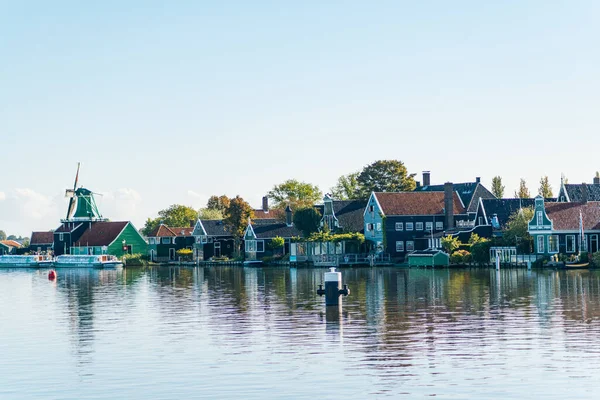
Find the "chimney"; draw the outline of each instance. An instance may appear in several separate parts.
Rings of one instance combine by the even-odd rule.
[[[600,184],[600,176],[595,176],[593,180],[593,183],[596,184]]]
[[[476,183],[480,183],[481,182],[481,178],[480,177],[476,177]]]
[[[288,226],[292,226],[293,225],[292,218],[292,211],[289,205],[290,204],[288,204],[285,210],[286,225]]]
[[[581,198],[581,200],[583,203],[587,203],[588,201],[588,190],[587,185],[586,183],[582,183],[581,188],[582,193]]]
[[[262,208],[265,213],[267,213],[269,210],[268,202],[268,198],[269,197],[265,196],[263,197],[262,198]]]
[[[423,186],[430,186],[430,171],[423,171],[422,178],[423,176]]]
[[[454,203],[453,199],[454,195],[453,184],[452,182],[446,182],[444,185],[444,201],[445,221],[446,229],[452,229],[454,226],[454,211],[453,207]]]
[[[420,181],[416,181],[416,186],[417,188],[421,187],[421,182]]]

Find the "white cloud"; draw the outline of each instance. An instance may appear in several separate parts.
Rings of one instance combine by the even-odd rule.
[[[136,190],[129,188],[120,188],[113,192],[104,192],[102,196],[95,197],[100,212],[103,216],[114,221],[121,220],[125,221],[136,220],[143,220],[144,216],[140,213],[140,205],[142,202],[142,197]]]

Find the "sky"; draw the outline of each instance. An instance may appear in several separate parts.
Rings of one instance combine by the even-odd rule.
[[[573,183],[591,182],[600,162],[595,161],[599,121],[600,1],[352,1],[111,1],[0,1],[0,157],[3,172],[0,179],[0,229],[10,234],[29,236],[32,230],[56,229],[68,206],[63,190],[72,187],[77,163],[81,162],[80,184],[104,195],[97,200],[101,213],[112,220],[131,220],[137,228],[171,203],[202,207],[210,195],[241,196],[258,208],[262,196],[275,185],[291,178],[315,184],[327,193],[339,176],[356,171],[379,159],[399,159],[420,179],[422,170],[430,170],[432,183],[473,181],[478,175],[489,189],[492,177],[500,174],[510,197],[523,177],[534,195],[541,176],[548,175],[556,195],[562,173]]]

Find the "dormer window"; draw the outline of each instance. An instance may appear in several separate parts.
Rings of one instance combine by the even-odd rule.
[[[369,205],[369,209],[368,207],[369,212],[373,213],[374,211],[374,205]]]
[[[539,226],[543,225],[543,216],[542,211],[538,211],[537,214],[537,225]]]

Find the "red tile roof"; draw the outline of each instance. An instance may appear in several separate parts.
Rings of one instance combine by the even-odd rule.
[[[444,192],[378,192],[374,194],[383,210],[384,214],[388,216],[397,215],[440,215],[444,214]],[[457,193],[454,191],[453,196],[454,214],[463,214],[466,212]]]
[[[54,232],[50,231],[46,232],[32,232],[31,238],[30,241],[30,245],[46,244],[50,244],[54,242]]]
[[[104,221],[100,222],[95,222],[91,224],[91,227],[88,227],[79,240],[73,246],[107,246],[112,243],[126,226],[129,223],[125,221],[113,222]]]
[[[173,237],[182,236],[182,230],[183,232],[183,236],[191,236],[193,231],[194,227],[168,227],[167,225],[161,224],[150,233],[147,237]]]
[[[21,248],[22,246],[22,244],[16,241],[12,240],[5,240],[0,242],[1,243],[5,245],[10,247]]]
[[[254,214],[254,218],[252,219],[280,219],[284,217],[284,214],[282,210],[278,209],[270,209],[270,210],[266,212],[262,209],[255,209],[253,210]]]
[[[600,202],[594,201],[585,203],[562,202],[552,203],[545,203],[546,212],[550,220],[552,220],[554,230],[579,230],[579,217],[581,209],[583,220],[584,230],[600,230]]]

